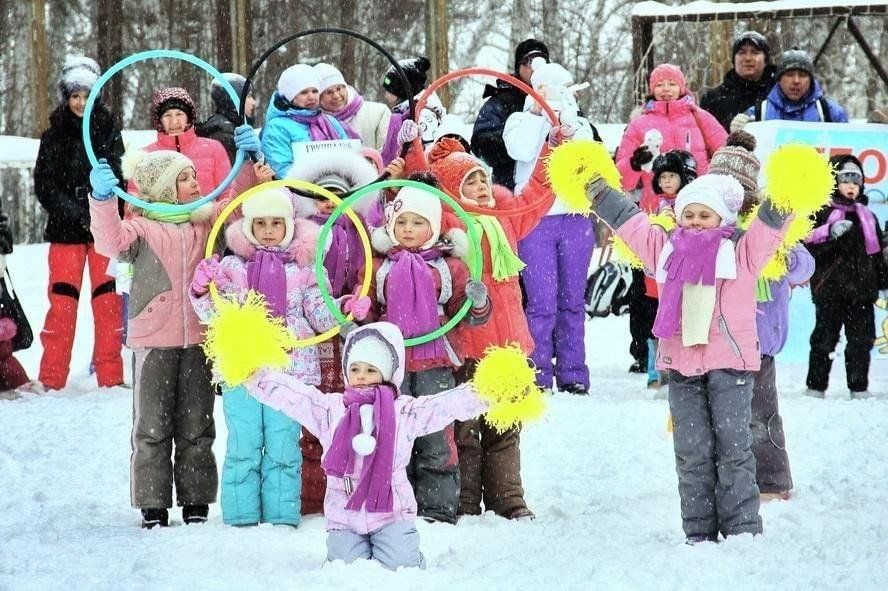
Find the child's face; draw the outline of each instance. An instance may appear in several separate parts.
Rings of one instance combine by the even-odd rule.
[[[856,200],[859,195],[860,189],[859,185],[854,182],[839,182],[838,185],[838,190],[840,194],[844,197],[849,200]]]
[[[271,247],[280,245],[286,233],[286,224],[284,218],[280,217],[269,217],[268,216],[254,218],[252,224],[252,232],[257,241],[263,246]]]
[[[394,227],[393,234],[398,244],[406,248],[419,248],[428,241],[432,234],[431,226],[429,220],[419,215],[412,212],[405,212],[397,217],[394,223]]]
[[[366,387],[383,383],[383,377],[380,371],[374,366],[365,362],[354,362],[349,365],[347,380],[349,385],[353,387]]]
[[[326,215],[331,215],[338,205],[330,199],[315,199],[315,205],[317,210],[319,214]],[[340,191],[330,191],[339,196],[340,196]]]
[[[658,182],[663,193],[675,196],[681,187],[681,177],[676,173],[666,171],[668,172],[662,172],[659,177]]]
[[[189,203],[196,200],[200,197],[200,187],[196,177],[196,173],[193,167],[187,167],[180,172],[176,180],[177,192],[177,199],[178,203]]]
[[[389,107],[392,108],[402,102],[402,99],[396,95],[386,90],[384,93],[384,100]]]
[[[716,228],[720,226],[722,219],[714,210],[702,204],[693,203],[688,205],[683,209],[679,223],[682,227],[697,230],[702,230]]]
[[[680,96],[680,87],[678,83],[670,79],[658,81],[653,90],[654,99],[658,101],[665,101],[678,99]]]
[[[185,132],[188,126],[188,116],[184,111],[174,108],[166,110],[161,116],[160,121],[165,133],[171,136],[179,135]]]
[[[491,188],[485,172],[480,170],[476,170],[467,177],[461,188],[461,193],[462,197],[476,201],[481,207],[489,205],[491,198]]]
[[[303,90],[292,99],[291,103],[294,107],[304,109],[316,109],[319,105],[319,92],[317,88],[310,87]]]

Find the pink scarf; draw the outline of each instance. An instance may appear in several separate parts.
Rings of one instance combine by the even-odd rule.
[[[330,120],[322,111],[318,110],[298,109],[287,113],[287,116],[293,120],[308,127],[311,141],[320,141],[342,139],[340,133],[331,125]]]
[[[360,406],[372,403],[374,410],[374,436],[376,440],[376,447],[373,453],[364,457],[359,483],[346,505],[346,510],[359,511],[363,505],[369,513],[391,512],[393,508],[392,476],[394,461],[396,425],[394,407],[394,400],[398,391],[386,383],[366,388],[347,387],[342,398],[347,410],[335,429],[332,443],[322,462],[322,466],[327,474],[340,478],[350,475],[354,469],[356,454],[352,446],[352,438],[361,433]]]
[[[831,225],[846,218],[846,213],[853,211],[858,217],[863,234],[867,255],[873,255],[879,253],[881,249],[876,231],[874,217],[869,209],[863,204],[858,202],[848,205],[832,202],[831,205],[832,209],[826,223],[816,228],[806,242],[811,243],[819,243],[826,242],[829,238],[829,233]]]
[[[287,312],[287,287],[286,272],[284,264],[284,253],[279,249],[275,248],[269,249],[259,246],[246,264],[247,280],[247,287],[265,296],[267,307],[271,314],[278,317],[285,317]]]
[[[355,92],[353,99],[341,110],[335,113],[329,113],[339,121],[347,135],[351,139],[355,139],[362,140],[361,136],[355,131],[350,122],[357,114],[363,105],[364,101],[363,97]]]
[[[386,284],[387,320],[399,327],[406,338],[416,337],[435,330],[440,327],[437,290],[432,271],[426,261],[441,257],[441,251],[435,248],[417,252],[404,249],[390,251],[388,258],[394,262],[388,276]],[[441,336],[426,343],[413,346],[410,351],[411,359],[418,360],[436,359],[446,356],[445,342]],[[396,297],[388,297],[389,293]]]

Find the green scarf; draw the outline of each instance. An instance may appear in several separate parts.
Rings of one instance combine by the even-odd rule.
[[[756,284],[756,302],[769,302],[773,300],[770,287],[770,282],[766,279],[759,277]]]
[[[526,265],[512,250],[507,237],[498,219],[494,217],[485,215],[471,215],[472,219],[479,236],[479,242],[486,235],[490,248],[493,276],[496,281],[502,281],[517,276]],[[470,257],[473,255],[470,250]]]
[[[178,224],[189,222],[191,218],[191,212],[161,212],[146,210],[144,210],[144,217],[157,221]]]

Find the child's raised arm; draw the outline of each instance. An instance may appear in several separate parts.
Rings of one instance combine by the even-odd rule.
[[[244,384],[248,393],[262,403],[283,413],[298,422],[319,439],[323,433],[333,429],[339,417],[333,417],[332,409],[342,405],[342,394],[338,393],[324,394],[312,386],[302,383],[294,377],[283,372],[271,370],[260,370]]]
[[[479,397],[472,384],[468,383],[435,395],[411,399],[401,410],[402,427],[411,439],[442,430],[455,420],[464,421],[473,418],[486,411],[490,405]]]

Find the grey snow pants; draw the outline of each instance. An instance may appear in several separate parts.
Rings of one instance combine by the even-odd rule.
[[[417,515],[443,522],[456,523],[460,492],[460,475],[457,450],[454,437],[454,426],[452,424],[441,431],[417,438],[414,442],[411,460],[407,467],[407,475],[413,487],[417,503]],[[417,397],[436,394],[455,387],[455,379],[451,368],[439,367],[407,374],[401,388],[402,393]]]
[[[213,411],[216,391],[212,385],[210,367],[200,346],[184,348],[157,349],[151,348],[135,350],[131,479],[131,502],[135,508],[168,508],[172,506],[172,488],[175,481],[177,505],[181,506],[215,503],[218,486],[218,472],[212,448],[215,437]]]
[[[675,371],[671,371],[668,398],[674,425],[673,437],[683,528],[686,535],[716,535],[719,531],[725,536],[746,533],[762,533],[762,523],[759,513],[759,492],[755,476],[755,460],[751,447],[752,440],[750,428],[754,372],[735,370],[713,370],[704,375],[687,377]]]
[[[779,413],[776,379],[776,370],[774,357],[765,355],[761,359],[761,369],[756,373],[751,406],[752,412],[751,428],[753,439],[753,451],[756,462],[756,480],[761,493],[780,493],[792,490],[793,484],[786,447],[782,418]]]
[[[332,530],[328,532],[327,543],[328,552],[327,561],[342,560],[348,564],[360,559],[372,559],[378,561],[386,568],[394,570],[400,567],[417,567],[424,569],[426,565],[424,557],[419,549],[419,535],[413,521],[402,521],[392,523],[368,534],[359,534],[349,530]]]

